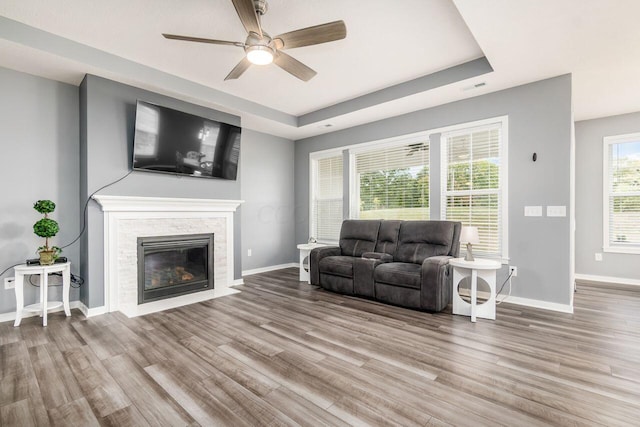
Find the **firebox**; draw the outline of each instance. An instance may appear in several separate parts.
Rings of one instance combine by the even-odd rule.
[[[141,237],[137,239],[138,251],[138,304],[206,290],[214,289],[214,263],[213,259],[214,234],[194,234],[187,235]]]

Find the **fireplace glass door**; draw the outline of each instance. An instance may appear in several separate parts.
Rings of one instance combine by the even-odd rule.
[[[138,304],[209,289],[213,289],[213,234],[199,234],[195,235],[145,237],[138,238]]]

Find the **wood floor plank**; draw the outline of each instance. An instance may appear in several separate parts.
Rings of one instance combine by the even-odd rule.
[[[70,402],[56,408],[48,410],[52,426],[66,427],[70,426],[99,427],[99,423],[92,411],[90,406],[84,397],[83,398]]]
[[[68,361],[70,368],[84,395],[91,407],[97,418],[103,418],[121,409],[131,405],[131,401],[112,377],[92,350],[87,345],[64,352],[64,357]]]
[[[92,349],[101,360],[120,354],[124,354],[125,350],[123,344],[119,341],[117,336],[112,333],[109,327],[106,327],[99,324],[95,317],[81,322],[72,323],[72,326],[82,338]],[[104,316],[97,316],[98,318]]]
[[[186,425],[194,421],[183,408],[178,405],[162,388],[126,355],[119,355],[103,361],[106,368],[149,424],[170,426],[177,425]]]
[[[74,377],[69,370],[67,363],[61,355],[55,344],[44,344],[29,348],[29,355],[34,372],[39,385],[40,391],[46,408],[51,409],[73,401],[82,397],[82,393]]]
[[[0,425],[6,427],[35,427],[38,425],[33,413],[33,409],[28,398],[13,403],[6,405],[0,407]]]
[[[319,425],[328,426],[346,427],[348,424],[339,418],[315,405],[292,391],[285,387],[281,387],[270,392],[270,393],[263,398],[274,407],[278,408],[290,418],[302,426],[314,427]]]
[[[126,407],[113,412],[107,416],[99,420],[101,425],[107,427],[142,427],[151,426],[136,407],[132,405]]]
[[[210,346],[207,342],[198,337],[192,337],[186,340],[180,342],[192,352],[198,355],[202,360],[207,362],[239,384],[251,391],[258,396],[263,396],[280,387],[279,383],[262,374],[261,372],[246,365],[215,347]]]

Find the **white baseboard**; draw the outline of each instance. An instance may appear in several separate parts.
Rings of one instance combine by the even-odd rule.
[[[503,302],[507,303],[519,305],[535,308],[538,308],[548,310],[572,314],[574,311],[572,305],[568,304],[564,304],[556,303],[545,301],[526,298],[512,296],[508,296]]]
[[[500,305],[504,299],[504,303],[509,303],[519,305],[536,308],[541,308],[545,310],[558,311],[562,313],[573,313],[573,307],[567,304],[560,304],[553,302],[543,301],[527,298],[523,298],[511,296],[507,296],[500,294],[497,299]],[[489,292],[482,291],[478,291],[478,297],[486,300],[489,299]],[[471,291],[467,289],[464,293],[468,296]]]
[[[236,279],[231,282],[230,286],[233,286],[244,285],[244,281],[241,277],[240,279]]]
[[[606,284],[618,284],[627,285],[640,286],[640,280],[636,279],[622,278],[618,277],[606,276],[595,275],[583,274],[575,274],[575,280],[581,280],[585,281],[596,282]]]
[[[78,301],[79,303],[78,307],[83,314],[84,314],[86,318],[92,317],[103,314],[107,313],[106,306],[101,306],[92,308],[88,308],[85,304],[80,301]]]
[[[497,299],[500,304],[503,299],[505,303],[511,303],[513,304],[555,311],[566,313],[573,313],[573,309],[572,306],[568,305],[532,299],[512,296],[507,296],[500,294]],[[489,298],[489,292],[483,291],[477,291],[477,295],[485,300]],[[469,295],[470,291],[471,290],[465,289],[466,292],[460,292],[463,294]]]
[[[266,272],[283,269],[286,268],[290,268],[294,267],[295,268],[299,267],[299,263],[289,263],[285,264],[281,264],[279,265],[270,266],[254,269],[242,271],[242,276],[247,276]]]
[[[16,311],[13,311],[0,314],[0,322],[15,321],[16,315]],[[70,301],[69,305],[71,309],[77,308],[83,311],[81,306],[85,306],[80,301],[76,300],[77,301]],[[36,312],[25,312],[22,317],[23,319],[29,317],[37,316],[40,314]],[[49,314],[50,313],[62,311],[65,309],[63,307],[59,307],[55,309],[49,310]]]

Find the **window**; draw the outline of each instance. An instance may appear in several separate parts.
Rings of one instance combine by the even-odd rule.
[[[362,151],[354,151],[354,165],[352,175],[351,216],[355,218],[368,219],[429,219],[429,140],[427,135],[419,139],[388,144],[374,148],[369,147]]]
[[[343,216],[343,161],[342,152],[337,152],[323,157],[311,155],[311,211],[310,236],[314,237],[320,242],[338,242]]]
[[[612,252],[635,253],[640,253],[640,133],[604,138],[604,234],[604,250]]]
[[[479,127],[448,132],[442,135],[442,169],[441,219],[459,221],[466,225],[479,227],[480,243],[474,246],[474,252],[486,256],[507,259],[506,218],[506,118],[500,122]]]

